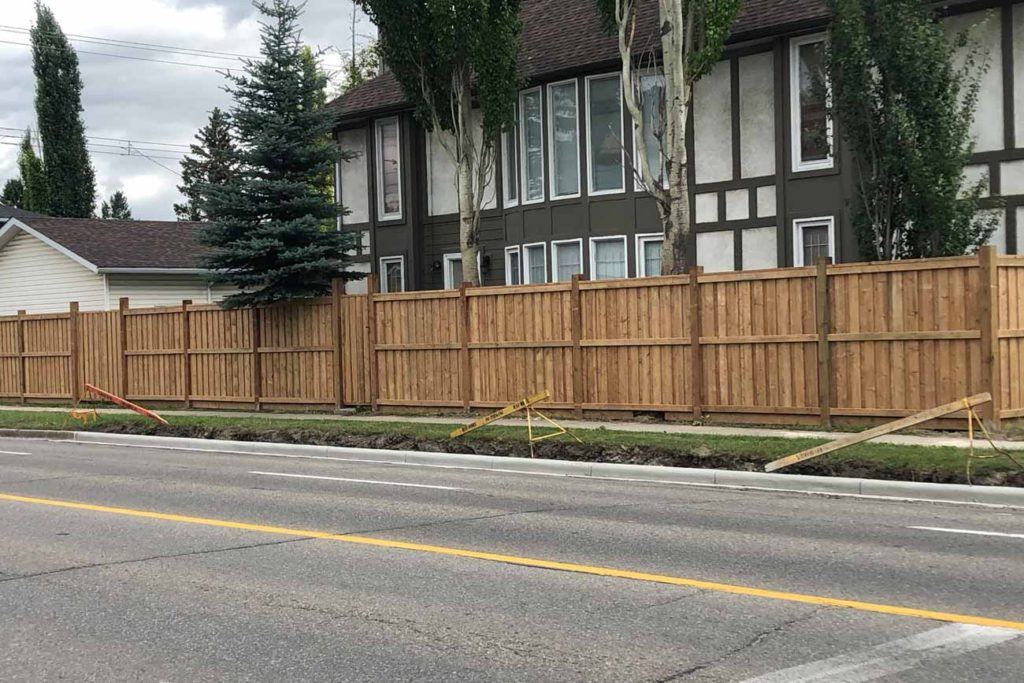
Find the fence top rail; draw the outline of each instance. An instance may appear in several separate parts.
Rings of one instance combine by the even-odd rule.
[[[1024,267],[1024,255],[1000,255],[997,259],[997,263],[999,266]]]
[[[26,321],[41,320],[57,320],[70,318],[70,312],[65,312],[61,313],[41,313],[6,316],[0,317],[0,322],[12,322],[20,320]]]
[[[508,286],[471,287],[466,289],[467,296],[471,297],[492,296],[511,294],[520,294],[543,293],[566,292],[571,290],[571,282],[558,282],[554,283]]]
[[[579,286],[581,290],[597,290],[631,288],[644,288],[681,285],[687,285],[690,281],[690,275],[670,275],[668,276],[598,280],[589,280],[581,279]]]
[[[375,302],[388,301],[407,301],[427,299],[440,299],[459,298],[460,295],[458,290],[428,290],[422,291],[395,293],[374,294],[373,298]],[[359,297],[364,297],[367,295],[353,295]]]
[[[815,267],[792,268],[757,270],[709,273],[701,273],[699,277],[699,284],[740,281],[758,281],[784,279],[813,278],[816,274]]]
[[[126,309],[123,313],[127,316],[142,316],[155,315],[178,314],[183,310],[180,304],[173,306],[167,306],[151,307],[132,309]]]

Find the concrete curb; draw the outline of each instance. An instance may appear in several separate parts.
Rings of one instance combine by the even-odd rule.
[[[257,455],[330,459],[548,475],[764,490],[937,502],[945,502],[1024,507],[1024,488],[962,485],[782,474],[726,470],[517,458],[468,454],[445,453],[221,440],[132,435],[95,432],[65,432],[38,430],[0,430],[0,437],[75,441],[80,443]]]

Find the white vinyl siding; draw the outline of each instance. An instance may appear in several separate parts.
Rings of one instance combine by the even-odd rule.
[[[32,313],[66,312],[70,301],[78,301],[82,310],[103,310],[106,306],[104,276],[96,274],[29,234],[21,232],[0,249],[0,315],[11,315],[22,309]]]
[[[208,286],[201,275],[147,274],[110,274],[106,276],[109,295],[109,309],[116,309],[120,297],[128,297],[132,308],[179,305],[186,298],[196,304],[216,303],[234,289],[224,286],[218,286],[212,289]]]

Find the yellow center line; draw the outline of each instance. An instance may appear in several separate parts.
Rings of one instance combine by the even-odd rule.
[[[377,538],[190,516],[0,493],[0,500],[95,512],[256,532],[327,540],[385,548],[406,550],[495,562],[526,567],[550,569],[576,573],[679,586],[725,593],[822,606],[853,609],[860,611],[949,622],[1011,629],[1024,631],[1023,622],[834,598],[721,583],[689,578],[503,554]]]

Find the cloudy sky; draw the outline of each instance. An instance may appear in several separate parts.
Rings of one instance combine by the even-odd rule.
[[[135,219],[173,219],[172,203],[179,200],[176,175],[159,165],[178,170],[179,148],[189,143],[214,106],[228,107],[230,99],[223,90],[224,78],[215,68],[238,67],[236,60],[197,55],[194,51],[256,55],[259,48],[257,12],[247,0],[47,0],[65,33],[84,37],[72,43],[78,51],[84,85],[83,102],[86,131],[91,150],[113,153],[92,153],[99,196],[106,197],[120,188],[126,193]],[[16,175],[17,131],[36,126],[33,103],[34,84],[27,30],[34,21],[33,0],[0,0],[5,8],[0,17],[0,89],[5,104],[0,113],[0,183]],[[343,48],[351,44],[352,4],[350,0],[308,0],[301,22],[304,42],[322,48]],[[111,45],[95,39],[191,49],[191,54]],[[375,30],[365,16],[357,17],[357,30],[361,44]],[[168,157],[150,160],[140,156],[123,156],[128,144],[119,140],[131,140],[150,157]],[[168,64],[87,53],[93,52],[190,64]],[[340,64],[340,57],[336,53],[324,55],[327,66]]]

